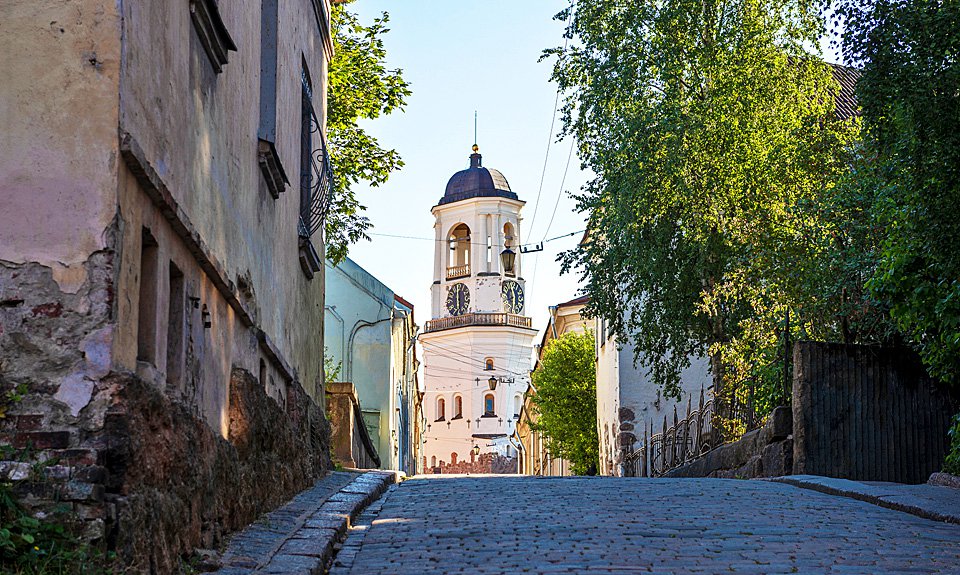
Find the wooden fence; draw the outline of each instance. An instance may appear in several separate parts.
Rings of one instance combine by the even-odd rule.
[[[794,348],[793,412],[794,428],[794,473],[820,475],[845,479],[924,483],[932,472],[939,471],[948,447],[947,431],[952,414],[957,411],[956,397],[947,389],[932,382],[915,353],[906,349],[800,341]]]

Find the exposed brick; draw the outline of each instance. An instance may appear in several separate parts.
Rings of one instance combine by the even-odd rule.
[[[98,501],[102,500],[104,490],[102,485],[86,483],[74,480],[72,480],[61,486],[60,495],[63,500],[70,501]]]
[[[70,433],[66,431],[34,431],[32,432],[19,432],[14,435],[13,440],[13,446],[19,448],[31,447],[35,449],[64,449],[70,446]]]
[[[105,480],[107,475],[106,471],[103,467],[94,465],[94,466],[79,467],[74,469],[73,478],[79,481],[91,483],[103,483]]]
[[[45,453],[46,458],[50,459],[54,458],[63,463],[76,466],[87,465],[93,465],[97,464],[97,451],[90,449],[77,448],[71,449],[56,450]]]
[[[18,415],[16,419],[16,429],[19,431],[35,431],[41,429],[43,425],[43,414],[27,414],[25,415]]]

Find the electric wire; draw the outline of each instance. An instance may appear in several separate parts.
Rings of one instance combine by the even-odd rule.
[[[543,239],[540,243],[546,243],[546,237],[552,227],[559,204],[564,191],[565,183],[568,173],[576,141],[571,135],[571,143],[565,167],[556,199],[547,227],[543,235]],[[539,258],[535,258],[534,263],[534,268],[530,282],[532,286],[535,283],[538,269]]]
[[[541,178],[535,203],[534,204],[534,210],[530,225],[530,230],[532,235],[538,211],[540,199],[545,179],[551,147],[553,140],[555,122],[560,98],[562,91],[560,85],[558,84],[555,96],[555,102],[553,107],[550,126]],[[565,54],[569,41],[569,37],[565,29],[563,51]],[[567,20],[566,27],[569,28],[573,13],[571,1],[571,8]]]

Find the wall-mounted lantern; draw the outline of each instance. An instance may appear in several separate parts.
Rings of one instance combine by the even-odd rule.
[[[488,380],[489,389],[492,391],[497,389],[496,388],[498,383],[498,381],[497,377],[493,376],[491,376]]]
[[[505,273],[511,274],[514,272],[514,268],[516,257],[516,253],[512,250],[510,248],[506,248],[501,252],[500,257],[503,269]]]

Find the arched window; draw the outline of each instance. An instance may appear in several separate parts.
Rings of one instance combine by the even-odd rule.
[[[495,416],[495,397],[493,393],[489,393],[484,396],[484,416]]]
[[[485,361],[485,368],[483,368],[487,371],[493,371],[494,369],[494,362],[493,358],[486,358]]]
[[[458,395],[454,397],[454,414],[452,419],[459,419],[463,417],[462,408],[462,397]]]
[[[522,409],[523,403],[523,398],[521,394],[516,394],[514,398],[514,415],[516,419],[519,419],[519,415]]]
[[[451,453],[451,465],[453,465],[457,463],[458,458],[458,454],[456,452],[452,452],[454,453]]]
[[[450,257],[448,267],[452,268],[460,266],[465,266],[469,264],[471,235],[469,227],[465,224],[460,223],[452,230],[448,238],[450,250]]]
[[[513,225],[509,222],[505,223],[503,228],[504,244],[505,248],[511,248],[517,246],[517,240],[514,229]]]
[[[437,399],[437,421],[441,421],[445,419],[445,401],[443,397]]]

